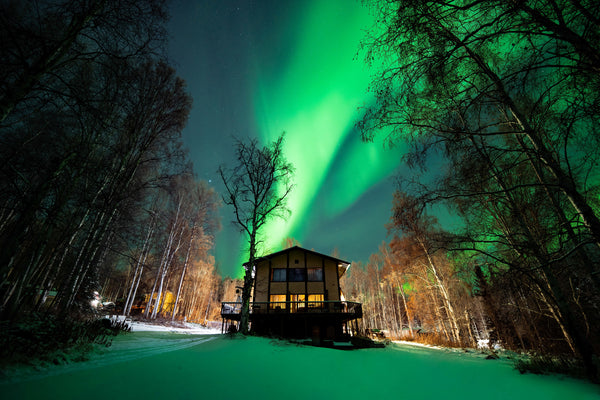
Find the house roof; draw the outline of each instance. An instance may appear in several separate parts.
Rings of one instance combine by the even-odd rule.
[[[349,267],[351,263],[328,255],[311,250],[306,249],[298,246],[294,246],[289,248],[273,253],[256,258],[255,262],[261,262],[259,261],[267,260],[273,257],[290,252],[294,250],[298,250],[326,258],[338,263],[339,276],[341,277]],[[248,263],[247,262],[242,265],[247,267]]]

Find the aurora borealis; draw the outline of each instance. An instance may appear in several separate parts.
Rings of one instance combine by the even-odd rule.
[[[176,4],[172,12],[170,53],[194,100],[190,121],[184,133],[197,174],[220,190],[215,171],[221,163],[231,162],[233,137],[257,136],[263,143],[272,142],[281,132],[286,131],[285,155],[295,168],[295,188],[287,202],[292,214],[287,221],[273,220],[265,232],[264,251],[278,251],[284,238],[293,237],[305,247],[328,253],[337,247],[341,257],[350,261],[366,260],[386,236],[384,225],[389,217],[393,184],[390,177],[399,163],[399,150],[385,150],[381,143],[362,143],[354,127],[362,107],[370,101],[366,91],[372,71],[367,69],[359,51],[360,41],[373,22],[369,11],[358,2],[347,0],[314,0],[310,1],[210,1],[199,4],[184,2]],[[223,275],[240,275],[240,264],[243,259],[244,240],[230,223],[231,210],[222,208],[223,230],[217,237],[215,258]]]

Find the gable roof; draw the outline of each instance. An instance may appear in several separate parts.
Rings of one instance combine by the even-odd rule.
[[[338,269],[341,269],[339,276],[341,277],[349,267],[351,263],[328,255],[311,250],[306,249],[298,246],[294,246],[274,253],[255,258],[255,263],[263,261],[295,250],[299,250],[304,252],[329,259],[337,263],[338,265]],[[247,268],[248,261],[242,265]]]

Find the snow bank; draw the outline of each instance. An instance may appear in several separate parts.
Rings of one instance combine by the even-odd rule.
[[[508,360],[487,360],[480,353],[459,353],[422,347],[392,344],[386,348],[346,351],[294,345],[286,342],[253,337],[232,339],[222,335],[189,335],[170,332],[135,332],[116,339],[112,347],[89,362],[61,369],[53,375],[40,374],[0,385],[1,398],[109,399],[113,398],[142,399],[272,399],[392,399],[407,398],[430,399],[462,399],[466,398],[548,400],[559,399],[596,400],[600,398],[600,387],[581,381],[553,376],[520,375]]]
[[[174,333],[203,335],[206,334],[221,334],[220,330],[205,327],[198,324],[188,323],[179,324],[182,326],[176,326],[160,325],[150,324],[139,322],[133,322],[130,324],[133,332],[170,332]]]
[[[186,323],[177,322],[172,325],[166,324],[152,323],[135,321],[131,321],[131,319],[122,315],[112,315],[106,317],[114,321],[128,321],[131,328],[132,332],[167,332],[189,334],[196,334],[200,335],[207,334],[219,334],[221,333],[220,329],[208,327],[193,323],[185,322]]]
[[[395,340],[391,342],[399,345],[413,346],[422,347],[433,349],[443,349],[442,347],[421,343],[414,341]]]

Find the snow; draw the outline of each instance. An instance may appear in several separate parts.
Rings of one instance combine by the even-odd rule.
[[[409,341],[397,340],[392,342],[401,345],[410,346],[414,346],[430,348],[435,349],[443,349],[441,348],[443,347],[426,344],[421,343],[413,341]]]
[[[162,327],[134,326],[133,333],[121,335],[115,339],[112,346],[94,354],[89,361],[14,375],[0,383],[0,398],[15,399],[142,399],[168,398],[173,399],[315,399],[413,398],[426,399],[562,399],[600,399],[600,387],[582,381],[556,376],[521,375],[513,368],[510,360],[487,360],[481,352],[460,352],[394,343],[383,349],[368,349],[347,351],[296,345],[283,341],[254,337],[231,338],[225,335],[190,333],[192,328],[175,331]]]
[[[176,326],[154,325],[138,322],[131,322],[130,325],[132,329],[132,332],[168,332],[186,334],[219,334],[220,330],[216,329],[208,328],[201,325],[190,323],[185,323],[180,326]]]

